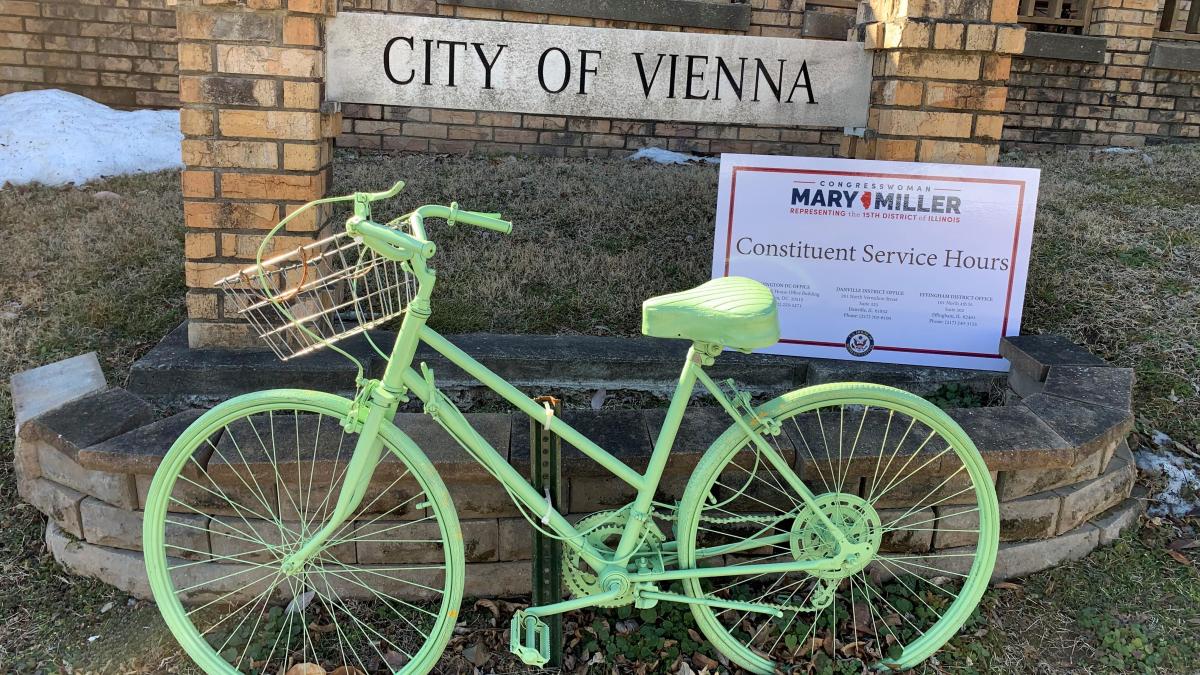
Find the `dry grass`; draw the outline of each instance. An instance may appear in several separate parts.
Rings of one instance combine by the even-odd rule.
[[[1200,145],[1162,148],[1151,152],[1149,165],[1140,154],[1111,156],[1080,153],[1005,158],[1009,163],[1042,168],[1043,177],[1023,331],[1060,333],[1115,364],[1137,369],[1136,409],[1139,415],[1193,447],[1200,445],[1200,159]]]
[[[178,174],[161,173],[114,179],[86,189],[0,189],[0,375],[6,385],[0,389],[0,511],[0,577],[6,590],[0,593],[0,672],[22,672],[27,665],[21,655],[54,654],[62,643],[95,626],[102,606],[110,600],[124,604],[124,596],[98,582],[65,576],[44,551],[44,517],[17,497],[12,472],[13,417],[7,379],[12,373],[88,351],[97,350],[110,383],[121,384],[128,365],[182,318],[182,215]],[[95,197],[102,190],[116,193],[120,198]]]
[[[668,167],[623,161],[567,161],[367,155],[338,167],[335,190],[376,189],[403,178],[410,185],[393,203],[382,207],[392,214],[424,203],[457,201],[466,209],[500,212],[515,225],[510,237],[467,227],[449,229],[437,223],[429,234],[438,244],[439,285],[434,298],[434,325],[446,332],[482,331],[547,333],[638,334],[641,302],[648,296],[698,284],[708,278],[717,172],[711,167]]]
[[[467,208],[502,211],[518,225],[511,238],[467,228],[434,230],[441,281],[435,300],[435,324],[444,331],[557,332],[636,335],[643,298],[701,282],[708,277],[716,172],[714,167],[664,167],[620,161],[488,160],[423,156],[339,158],[337,190],[378,189],[401,177],[412,186],[389,212],[429,201],[459,200]],[[1012,164],[1040,166],[1044,172],[1025,330],[1060,332],[1118,364],[1138,369],[1137,409],[1151,424],[1195,445],[1200,433],[1197,282],[1200,262],[1200,146],[1155,149],[1148,167],[1138,155],[1089,160],[1088,154],[1006,158]],[[98,350],[111,383],[120,384],[128,364],[182,317],[181,220],[177,175],[165,173],[116,179],[81,189],[0,189],[0,374],[10,373],[90,350]],[[27,671],[39,663],[56,673],[63,663],[87,664],[104,672],[166,670],[161,658],[174,656],[151,605],[124,609],[124,596],[102,584],[65,575],[43,550],[41,516],[16,498],[11,472],[12,411],[6,387],[0,391],[0,547],[0,576],[9,590],[0,593],[0,672]],[[1080,607],[1145,606],[1150,614],[1132,624],[1196,630],[1197,574],[1175,570],[1154,547],[1132,542],[1132,555],[1096,553],[1081,563],[1030,579],[1032,593],[1005,591],[990,594],[996,630],[988,636],[960,641],[945,655],[953,670],[988,667],[1021,673],[1101,670],[1091,635],[1128,629],[1128,625],[1095,627],[1079,624]],[[124,196],[110,201],[92,196],[101,189]],[[110,600],[118,606],[107,614],[99,611]]]

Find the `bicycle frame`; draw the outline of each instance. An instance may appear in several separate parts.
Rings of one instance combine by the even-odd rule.
[[[284,569],[299,569],[359,506],[383,447],[378,438],[380,425],[388,422],[410,392],[425,404],[425,411],[509,490],[513,496],[599,574],[619,568],[622,572],[636,550],[651,513],[655,494],[691,395],[698,381],[756,444],[762,453],[838,542],[834,556],[818,560],[635,573],[628,576],[639,581],[665,581],[683,578],[835,570],[862,547],[849,542],[814,503],[814,495],[758,430],[769,425],[769,420],[746,419],[702,367],[722,351],[720,346],[696,342],[689,351],[645,472],[639,473],[583,435],[426,325],[436,274],[419,255],[404,260],[418,280],[418,290],[403,319],[387,365],[379,383],[367,390],[359,440],[346,470],[345,479],[330,519],[317,534],[283,562]],[[420,374],[411,366],[419,342],[423,342],[521,411],[541,423],[637,491],[616,551],[610,556],[598,550],[481,436],[437,386],[432,372],[422,363]],[[394,229],[363,221],[355,226],[368,246],[392,246]],[[697,557],[710,557],[784,541],[786,533],[699,551]],[[421,211],[409,215],[409,223],[417,240],[426,242]]]

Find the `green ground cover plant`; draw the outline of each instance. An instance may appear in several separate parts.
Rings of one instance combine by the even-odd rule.
[[[707,278],[717,171],[711,166],[671,167],[620,161],[361,156],[343,153],[338,159],[335,190],[380,189],[399,177],[410,181],[403,205],[456,199],[467,208],[502,211],[518,225],[510,238],[462,229],[437,231],[440,278],[433,327],[448,333],[474,331],[636,335],[644,297],[696,285]],[[1024,330],[1061,333],[1116,364],[1135,368],[1138,379],[1135,404],[1143,431],[1162,430],[1192,449],[1200,442],[1200,293],[1200,146],[1178,146],[1129,155],[1073,153],[1005,157],[1006,163],[1044,169]],[[182,218],[177,174],[169,172],[113,179],[77,188],[2,188],[0,194],[0,372],[6,381],[11,373],[87,351],[98,350],[110,383],[121,384],[129,364],[183,318]],[[1194,517],[1171,521],[1153,519],[1122,542],[1052,571],[993,588],[985,598],[981,621],[924,667],[932,672],[1190,672],[1200,643],[1200,589]],[[11,460],[13,424],[7,386],[0,392],[0,672],[189,672],[152,607],[94,581],[72,577],[55,564],[43,545],[44,519],[14,493]],[[688,632],[687,616],[622,617],[615,613],[568,617],[573,670],[644,672],[718,671],[725,667]],[[513,671],[502,643],[511,602],[468,610],[445,663],[448,670]],[[676,657],[645,661],[647,640],[675,641]],[[517,298],[503,280],[516,277],[529,297]],[[946,405],[962,405],[966,393],[945,391]],[[670,621],[673,637],[642,629]],[[601,643],[620,649],[596,660]]]

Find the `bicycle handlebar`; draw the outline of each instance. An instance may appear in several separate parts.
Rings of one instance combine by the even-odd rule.
[[[414,256],[420,256],[426,259],[432,257],[437,248],[427,237],[424,226],[424,220],[431,217],[443,219],[452,225],[459,222],[506,234],[512,231],[512,223],[501,219],[500,214],[461,210],[455,201],[449,206],[431,204],[422,206],[402,218],[407,221],[412,231],[410,235],[388,225],[382,225],[371,220],[369,203],[393,197],[403,189],[405,182],[399,181],[387,190],[373,193],[357,192],[349,197],[355,202],[355,215],[346,223],[351,232],[362,237],[367,245],[386,257],[397,260],[406,260]]]
[[[502,219],[500,213],[460,210],[456,202],[452,202],[450,206],[430,205],[420,207],[412,214],[419,216],[419,220],[429,217],[446,219],[450,224],[462,222],[482,228],[507,234],[511,233],[512,223]],[[351,198],[358,203],[368,203],[391,198],[397,195],[405,186],[404,181],[397,181],[390,189],[379,192],[356,192]],[[423,223],[418,223],[418,237],[424,239]]]
[[[405,186],[405,181],[397,181],[392,187],[385,191],[370,193],[355,193],[356,198],[360,196],[368,202],[378,201],[391,198],[398,194]]]

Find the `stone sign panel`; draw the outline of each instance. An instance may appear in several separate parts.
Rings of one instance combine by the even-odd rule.
[[[871,59],[860,43],[797,39],[596,28],[345,12],[330,21],[327,34],[327,97],[342,102],[599,117],[761,125],[866,126]]]

